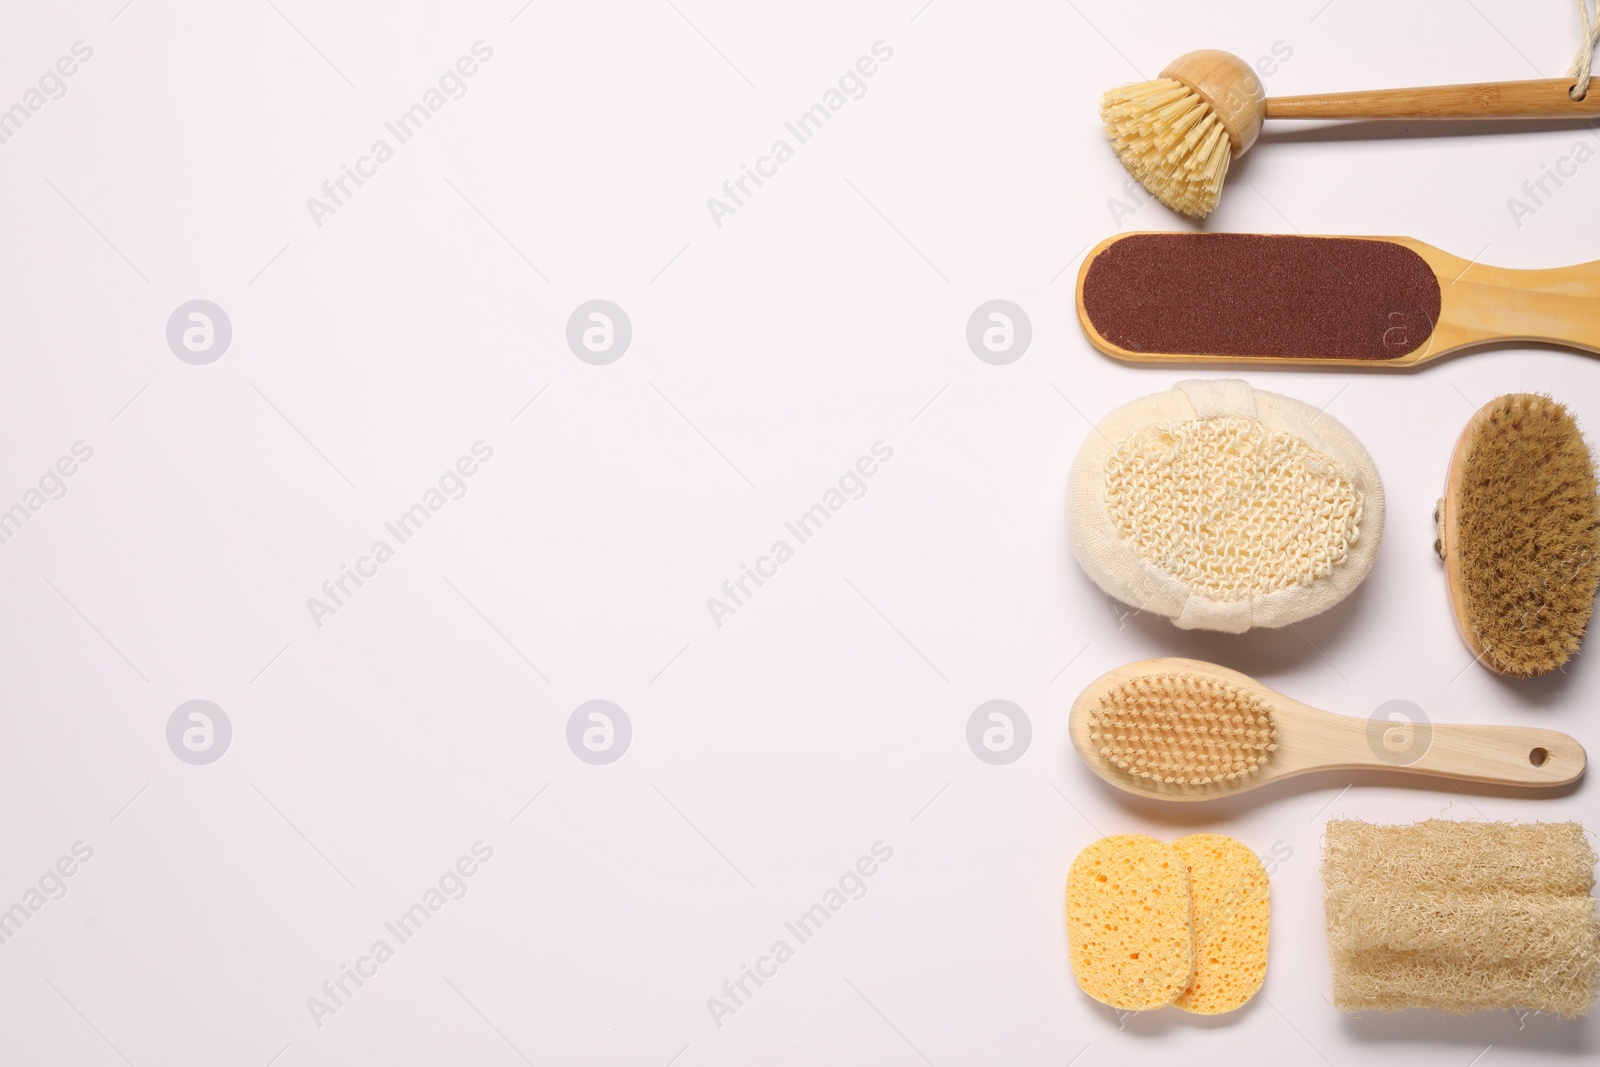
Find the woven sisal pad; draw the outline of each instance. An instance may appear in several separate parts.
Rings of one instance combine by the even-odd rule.
[[[1592,894],[1596,856],[1579,823],[1540,824],[1428,821],[1409,826],[1377,826],[1356,820],[1332,820],[1327,824],[1322,871],[1335,1007],[1344,1012],[1424,1008],[1460,1014],[1489,1009],[1522,1009],[1574,1017],[1587,1013],[1600,989],[1600,920]]]
[[[1330,415],[1299,401],[1227,380],[1184,380],[1167,392],[1146,396],[1112,412],[1094,428],[1075,459],[1069,487],[1068,523],[1073,553],[1089,577],[1109,595],[1137,609],[1170,618],[1180,628],[1239,633],[1255,627],[1284,627],[1330,608],[1355,588],[1372,568],[1383,526],[1384,498],[1379,474],[1362,444]]]

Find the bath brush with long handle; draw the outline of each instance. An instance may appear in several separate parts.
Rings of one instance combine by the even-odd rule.
[[[1107,238],[1087,254],[1078,276],[1077,305],[1080,324],[1095,347],[1118,359],[1139,362],[1314,364],[1409,367],[1471,347],[1497,342],[1540,342],[1600,353],[1600,261],[1549,269],[1508,269],[1470,261],[1409,237],[1359,237],[1229,233],[1136,232]]]
[[[1100,109],[1108,134],[1125,167],[1155,196],[1172,209],[1202,219],[1216,207],[1230,160],[1243,154],[1255,143],[1265,119],[1578,119],[1600,116],[1600,91],[1577,98],[1574,78],[1449,85],[1267,98],[1253,68],[1240,57],[1208,48],[1183,55],[1165,68],[1157,79],[1120,87],[1105,93]]]
[[[1584,774],[1585,750],[1570,736],[1551,730],[1526,727],[1400,723],[1385,719],[1356,719],[1319,710],[1272,690],[1244,674],[1214,664],[1179,658],[1156,658],[1118,667],[1092,682],[1074,702],[1068,728],[1077,752],[1094,772],[1120,789],[1149,798],[1184,801],[1214,799],[1317,770],[1389,770],[1463,781],[1522,787],[1550,787],[1568,784]]]

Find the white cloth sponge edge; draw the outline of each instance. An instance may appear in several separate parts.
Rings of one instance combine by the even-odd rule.
[[[1167,617],[1181,628],[1240,633],[1255,627],[1280,627],[1319,614],[1345,597],[1366,577],[1375,559],[1385,517],[1382,483],[1369,454],[1349,430],[1328,413],[1282,395],[1252,389],[1245,381],[1228,379],[1181,381],[1170,391],[1141,398],[1113,411],[1090,434],[1073,465],[1068,494],[1069,542],[1080,565],[1101,590],[1134,608]],[[1286,432],[1338,462],[1364,501],[1359,536],[1331,576],[1306,587],[1287,588],[1247,599],[1228,601],[1207,598],[1147,562],[1114,530],[1104,497],[1106,463],[1124,440],[1150,424],[1213,417],[1239,416],[1256,419],[1270,430]]]

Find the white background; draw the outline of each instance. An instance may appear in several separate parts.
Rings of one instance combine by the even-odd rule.
[[[1206,637],[1116,610],[1080,573],[1065,548],[1064,478],[1093,418],[1189,374],[1109,362],[1080,335],[1070,301],[1080,252],[1116,230],[1185,227],[1156,203],[1115,218],[1125,180],[1095,117],[1098,94],[1206,45],[1254,58],[1291,47],[1269,93],[1560,75],[1579,33],[1567,0],[1350,0],[1213,4],[895,2],[314,4],[307,1],[8,3],[0,43],[0,108],[14,103],[79,39],[94,56],[1,150],[4,376],[0,397],[0,507],[13,505],[79,439],[95,454],[0,552],[0,909],[12,905],[79,839],[95,854],[0,951],[0,1062],[22,1064],[999,1063],[1318,1062],[1497,1067],[1595,1054],[1595,1024],[1510,1015],[1343,1017],[1331,1008],[1317,857],[1327,817],[1581,820],[1600,826],[1593,787],[1542,800],[1333,774],[1194,808],[1138,803],[1093,779],[1067,745],[1066,708],[1093,676],[1130,659],[1171,653],[1219,660],[1314,705],[1363,717],[1388,699],[1412,700],[1435,720],[1551,726],[1593,742],[1600,675],[1585,656],[1558,677],[1510,684],[1470,664],[1451,622],[1429,518],[1455,437],[1475,408],[1504,391],[1548,391],[1600,429],[1600,368],[1577,353],[1506,346],[1400,374],[1249,370],[1251,383],[1327,408],[1370,448],[1388,489],[1389,521],[1371,579],[1339,608],[1287,631]],[[1552,266],[1598,258],[1600,164],[1590,163],[1519,227],[1506,202],[1592,130],[1389,129],[1267,135],[1233,173],[1212,230],[1404,234],[1501,266]],[[1269,978],[1252,1005],[1212,1021],[1168,1010],[1123,1020],[1078,992],[1067,965],[1060,889],[1073,855],[1101,833],[1225,831],[1278,863]],[[705,603],[880,439],[895,453],[854,500],[719,629]],[[854,900],[720,1028],[705,1004],[879,839],[895,853]],[[454,500],[319,629],[305,605],[479,439],[495,453]],[[306,1004],[480,838],[494,859],[320,1029]],[[880,39],[894,56],[796,157],[718,228],[705,204]],[[494,58],[320,229],[305,204],[480,39]],[[632,347],[609,367],[581,363],[565,345],[567,316],[591,298],[614,300],[632,318]],[[567,716],[591,698],[619,703],[634,727],[631,749],[609,767],[580,763],[566,743]],[[216,701],[233,723],[231,750],[209,767],[184,764],[166,746],[167,717],[189,699]],[[970,712],[997,697],[1027,709],[1033,745],[1009,767],[980,763],[964,740]],[[191,367],[166,347],[167,316],[196,297],[224,307],[235,335],[223,359]],[[964,342],[968,314],[994,297],[1026,309],[1034,340],[1017,363],[988,366]]]

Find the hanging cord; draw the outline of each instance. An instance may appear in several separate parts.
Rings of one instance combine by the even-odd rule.
[[[1587,93],[1591,78],[1591,69],[1597,44],[1600,40],[1600,0],[1592,0],[1597,6],[1596,14],[1591,17],[1590,8],[1591,0],[1576,0],[1584,39],[1567,75],[1578,80],[1568,94],[1575,100],[1583,100]]]

